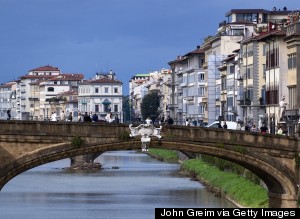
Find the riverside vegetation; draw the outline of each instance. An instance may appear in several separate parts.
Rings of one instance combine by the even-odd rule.
[[[266,189],[259,185],[259,181],[257,177],[244,168],[230,162],[217,158],[202,155],[203,159],[191,159],[184,161],[181,166],[182,173],[183,173],[201,182],[207,186],[207,188],[219,195],[223,195],[233,202],[238,206],[258,208],[264,208],[268,207],[268,198]],[[162,161],[169,162],[178,162],[178,156],[176,151],[150,148],[148,154]],[[235,172],[224,171],[226,167],[231,169]],[[214,165],[210,164],[214,162]]]

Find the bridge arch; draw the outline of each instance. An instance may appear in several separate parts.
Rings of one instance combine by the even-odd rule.
[[[223,151],[227,149],[219,148],[215,148],[212,150],[211,146],[200,145],[183,142],[163,141],[154,141],[151,143],[151,147],[156,148],[162,148],[176,150],[181,147],[186,151],[194,153],[206,154],[212,156],[221,158],[238,164],[248,169],[254,173],[264,181],[268,188],[270,200],[275,199],[272,207],[278,207],[278,198],[290,201],[297,198],[292,194],[297,194],[297,185],[293,178],[293,173],[287,168],[283,171],[277,171],[282,168],[276,160],[257,155],[254,156],[250,154],[241,154],[240,152],[232,151]],[[65,143],[55,144],[50,146],[21,156],[5,167],[7,171],[4,178],[2,178],[0,186],[2,187],[14,177],[32,168],[46,163],[76,156],[95,153],[118,150],[135,150],[140,149],[140,141],[136,140],[129,141],[124,141],[109,143],[85,145],[85,146],[77,148],[73,146],[69,142]]]
[[[295,157],[300,157],[299,139],[280,136],[264,135],[242,132],[226,130],[194,127],[172,126],[163,126],[162,133],[163,138],[159,140],[152,139],[150,147],[163,148],[209,155],[222,158],[244,166],[262,179],[268,187],[269,203],[269,207],[297,207],[297,201],[299,178],[299,165],[296,164]],[[141,143],[138,138],[132,139],[128,139],[124,133],[128,134],[129,130],[128,125],[122,124],[108,124],[52,122],[14,121],[0,121],[0,189],[11,179],[17,175],[31,168],[53,161],[85,154],[95,154],[107,151],[116,150],[131,150],[140,149]],[[71,144],[72,140],[76,136],[84,139],[84,144],[77,148]]]

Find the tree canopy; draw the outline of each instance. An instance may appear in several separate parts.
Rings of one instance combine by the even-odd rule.
[[[141,104],[141,113],[144,120],[148,118],[148,117],[152,119],[153,121],[158,117],[159,113],[158,109],[159,107],[159,97],[157,93],[155,92],[148,94],[143,97]]]

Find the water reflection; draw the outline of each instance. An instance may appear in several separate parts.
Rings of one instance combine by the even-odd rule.
[[[72,174],[60,168],[70,165],[68,159],[55,162],[32,169],[16,177],[7,184],[0,193],[0,218],[39,218],[125,218],[154,218],[154,210],[156,207],[175,208],[180,207],[199,208],[203,207],[207,208],[214,207],[233,207],[233,205],[226,200],[217,198],[212,194],[206,191],[200,183],[191,180],[178,174],[179,165],[175,164],[169,164],[158,161],[144,154],[141,154],[134,151],[117,151],[103,153],[96,161],[102,164],[104,169],[100,171],[91,173],[77,172]],[[120,169],[112,169],[113,166],[118,166]]]

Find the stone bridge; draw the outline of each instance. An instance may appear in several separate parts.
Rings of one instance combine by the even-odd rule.
[[[152,139],[150,145],[153,148],[162,148],[169,149],[191,153],[198,153],[210,155],[234,162],[250,170],[264,181],[268,189],[269,203],[269,207],[276,208],[297,207],[297,201],[299,181],[299,170],[300,142],[297,138],[292,138],[283,136],[263,135],[255,133],[218,129],[213,129],[196,127],[176,126],[163,126],[161,139]],[[106,151],[119,150],[135,150],[141,148],[141,143],[139,138],[130,138],[128,125],[122,124],[58,122],[14,121],[0,121],[0,189],[11,179],[21,173],[34,167],[50,162],[80,155],[91,154],[98,154]]]

